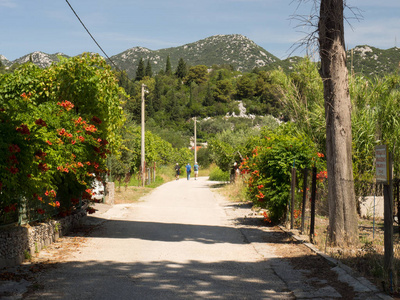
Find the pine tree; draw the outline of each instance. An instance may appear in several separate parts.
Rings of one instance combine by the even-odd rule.
[[[152,77],[153,75],[152,68],[150,62],[150,61],[148,58],[145,72],[145,76]]]
[[[141,58],[139,62],[138,67],[136,73],[135,81],[139,81],[142,80],[145,75],[145,71],[143,59]]]
[[[170,57],[168,54],[167,58],[166,67],[165,74],[168,76],[172,74],[171,62],[170,61]]]
[[[187,74],[187,67],[185,61],[184,62],[183,58],[180,58],[175,74],[178,78],[183,79]]]

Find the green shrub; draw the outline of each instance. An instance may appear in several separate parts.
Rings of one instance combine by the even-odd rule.
[[[270,132],[264,131],[263,137],[259,139],[257,143],[252,142],[253,149],[243,161],[241,167],[242,173],[248,174],[247,187],[247,194],[249,198],[255,205],[268,210],[268,217],[273,222],[278,222],[285,216],[290,197],[291,181],[291,169],[295,163],[297,174],[297,178],[301,178],[301,171],[305,168],[310,168],[324,155],[316,153],[315,148],[309,138],[304,136],[296,135],[284,128],[276,132]],[[301,186],[301,182],[297,183]]]
[[[229,181],[229,172],[226,172],[222,171],[218,166],[210,171],[209,180],[214,181]]]

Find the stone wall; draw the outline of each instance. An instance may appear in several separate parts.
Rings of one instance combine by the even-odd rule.
[[[360,197],[359,202],[360,200],[360,212],[362,217],[367,218],[371,218],[375,216],[375,218],[384,218],[384,197],[382,196],[367,196],[365,197]]]
[[[73,228],[79,225],[82,220],[86,215],[86,210],[82,208],[82,210],[74,214],[59,220],[53,220],[46,222],[36,224],[38,225],[11,226],[0,228],[0,268],[8,266],[12,266],[20,264],[31,255],[33,255],[52,243],[62,236],[66,234]]]

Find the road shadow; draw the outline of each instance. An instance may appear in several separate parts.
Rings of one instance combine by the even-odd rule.
[[[273,259],[268,262],[263,261],[251,262],[225,261],[209,263],[197,261],[180,262],[170,261],[125,263],[108,261],[104,262],[95,261],[58,263],[55,269],[48,270],[36,285],[36,290],[24,296],[24,299],[159,299],[295,299],[295,297],[284,282],[275,273],[275,268],[280,272],[292,271],[289,276],[294,280],[303,281],[302,288],[311,291],[316,290],[311,281],[308,283],[304,282],[304,272],[289,270],[290,266],[277,259]]]
[[[240,230],[233,225],[229,226],[201,225],[192,224],[172,223],[141,221],[109,220],[96,218],[100,225],[94,226],[82,224],[78,229],[70,233],[73,235],[78,235],[85,231],[86,236],[97,238],[135,239],[154,241],[171,242],[192,241],[207,244],[225,243],[230,244],[241,244],[246,242],[240,234]],[[281,230],[270,228],[263,226],[246,228],[246,234],[253,236],[263,236],[263,239],[258,242],[268,241],[268,236],[271,236],[271,240],[275,243],[287,243],[287,234]],[[244,224],[249,223],[250,225],[261,224],[262,220],[258,218],[237,218],[238,224]]]

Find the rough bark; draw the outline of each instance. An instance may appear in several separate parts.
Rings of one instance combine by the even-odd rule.
[[[328,193],[329,211],[330,237],[333,244],[342,245],[354,243],[357,238],[357,215],[352,166],[351,102],[349,92],[344,35],[343,13],[344,5],[343,0],[321,0],[319,25],[318,23],[321,64],[320,73],[324,84],[324,88],[327,146]]]

